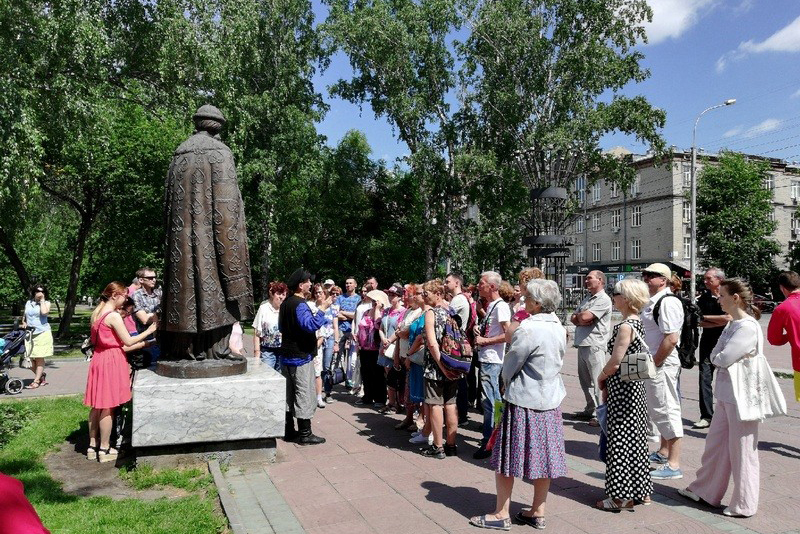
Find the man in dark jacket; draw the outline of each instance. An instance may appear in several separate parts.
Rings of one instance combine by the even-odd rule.
[[[305,299],[311,287],[311,274],[299,268],[288,278],[287,285],[292,295],[286,298],[280,307],[278,321],[282,341],[280,352],[281,371],[286,380],[286,396],[287,406],[285,436],[285,441],[295,441],[303,446],[324,443],[325,439],[314,435],[311,430],[311,420],[317,407],[313,358],[317,348],[316,331],[325,324],[324,312],[331,304],[330,295],[323,301],[316,312],[312,312]],[[297,418],[297,431],[294,425],[294,418]]]

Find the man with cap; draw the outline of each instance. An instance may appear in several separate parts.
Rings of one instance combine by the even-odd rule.
[[[660,448],[650,455],[650,462],[660,465],[650,473],[653,479],[679,479],[683,476],[680,467],[680,450],[683,431],[678,383],[681,367],[676,348],[680,338],[684,315],[682,302],[672,294],[669,285],[672,273],[668,266],[661,263],[653,263],[642,271],[642,278],[648,286],[651,299],[640,315],[645,332],[645,341],[649,348],[657,369],[656,376],[650,380],[645,380],[648,412],[651,424],[651,437],[658,442],[660,434]]]
[[[280,357],[282,374],[286,379],[286,394],[287,406],[285,436],[285,441],[295,441],[303,446],[324,443],[325,439],[314,435],[311,430],[311,420],[317,407],[313,358],[317,350],[316,332],[325,322],[325,311],[332,303],[329,295],[318,306],[316,313],[312,312],[306,301],[305,295],[309,292],[312,281],[312,275],[301,268],[292,273],[286,283],[292,294],[284,300],[280,307],[278,320],[281,339]],[[293,418],[297,418],[298,429],[295,430]]]

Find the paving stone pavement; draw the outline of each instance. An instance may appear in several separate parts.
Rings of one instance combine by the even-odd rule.
[[[404,533],[479,532],[466,521],[472,516],[493,510],[495,498],[494,478],[488,460],[478,461],[471,459],[480,439],[480,414],[471,412],[469,428],[459,428],[458,456],[439,460],[423,458],[408,441],[408,433],[392,429],[401,416],[379,414],[371,409],[354,405],[355,398],[337,387],[334,397],[338,400],[314,415],[313,430],[328,440],[324,445],[304,447],[279,441],[279,462],[270,465],[235,467],[225,474],[238,508],[270,519],[295,517],[301,528],[309,533]],[[761,495],[758,515],[748,519],[725,518],[717,510],[690,504],[676,492],[693,480],[704,446],[705,431],[691,430],[691,423],[699,417],[697,398],[697,369],[683,371],[681,387],[685,434],[682,459],[684,479],[655,483],[654,505],[637,508],[634,513],[612,514],[593,509],[592,504],[603,497],[604,466],[597,458],[598,429],[565,418],[565,435],[569,474],[553,481],[547,504],[548,531],[573,533],[719,533],[800,534],[800,404],[795,403],[790,380],[780,379],[789,407],[789,416],[769,420],[760,426]],[[13,398],[83,393],[88,364],[80,360],[52,360],[46,364],[50,385],[34,390],[26,390]],[[563,372],[567,395],[561,407],[565,415],[583,408],[583,396],[577,380],[576,349],[568,349]],[[531,484],[517,480],[512,497],[511,514],[530,505],[533,494]],[[774,369],[790,369],[789,347],[766,347],[766,354]],[[278,532],[301,532],[294,523],[286,523]],[[30,370],[12,369],[11,376],[31,377]],[[529,528],[515,524],[514,530]]]

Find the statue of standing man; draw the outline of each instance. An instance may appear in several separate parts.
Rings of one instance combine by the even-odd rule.
[[[204,105],[193,115],[196,132],[176,149],[168,172],[165,199],[166,247],[160,327],[161,360],[167,366],[176,360],[194,364],[203,361],[234,359],[228,346],[233,324],[253,317],[253,296],[243,203],[238,185],[236,169],[231,151],[218,137],[226,119],[215,106]],[[160,362],[158,374],[182,376],[163,370]]]

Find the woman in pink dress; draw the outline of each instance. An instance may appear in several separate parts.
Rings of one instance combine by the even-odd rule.
[[[144,332],[134,336],[130,335],[118,310],[124,304],[127,297],[127,288],[119,282],[111,282],[101,294],[100,302],[91,316],[91,339],[94,346],[94,354],[90,364],[84,400],[84,404],[91,407],[89,422],[89,446],[87,452],[87,459],[103,462],[114,461],[119,451],[110,447],[109,441],[113,423],[113,409],[131,399],[130,369],[122,347],[134,345],[150,336],[157,329],[157,323],[153,322]]]

